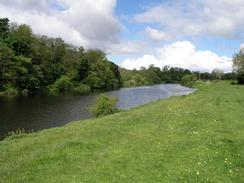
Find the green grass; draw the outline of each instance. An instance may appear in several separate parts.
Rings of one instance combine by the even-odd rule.
[[[232,85],[227,82],[206,82],[197,84],[198,91],[194,94],[162,100],[127,111],[97,119],[92,119],[80,122],[73,122],[63,127],[50,129],[26,135],[18,135],[10,137],[0,142],[0,182],[6,183],[11,182],[21,183],[36,182],[41,183],[56,182],[54,183],[67,182],[105,182],[142,182],[151,183],[155,182],[166,183],[196,182],[201,183],[206,182],[229,183],[244,183],[244,86]]]

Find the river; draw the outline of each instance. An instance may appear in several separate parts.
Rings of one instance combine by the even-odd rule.
[[[77,96],[47,96],[39,95],[28,97],[19,97],[12,99],[0,98],[0,139],[2,139],[10,132],[19,129],[23,129],[26,131],[35,131],[64,125],[71,121],[85,119],[93,117],[93,116],[88,109],[94,102],[98,94],[94,92],[93,94]],[[105,94],[118,97],[119,101],[118,104],[118,108],[123,109],[128,109],[160,99],[167,98],[171,96],[175,96],[186,95],[195,91],[194,89],[184,87],[178,84],[160,84],[158,85],[129,88],[124,88],[117,90],[106,92],[104,92]]]

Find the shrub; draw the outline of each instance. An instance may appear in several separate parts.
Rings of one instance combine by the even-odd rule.
[[[114,97],[110,97],[103,94],[102,94],[98,96],[94,105],[95,106],[92,106],[90,110],[91,110],[91,112],[95,114],[97,117],[102,116],[109,115],[107,114],[112,114],[118,112],[118,110],[116,106],[116,105],[118,101],[118,99]]]
[[[14,97],[18,95],[18,90],[12,86],[10,85],[8,85],[3,88],[5,88],[3,92],[0,92],[0,96],[13,97]]]
[[[74,88],[73,92],[77,94],[82,94],[90,92],[91,90],[90,86],[80,83],[79,85]]]
[[[192,87],[197,80],[197,76],[194,74],[190,74],[192,75],[186,75],[182,77],[181,82],[181,83],[183,86]]]
[[[74,87],[74,85],[69,77],[65,76],[62,76],[62,77],[55,81],[54,84],[53,84],[48,87],[50,92],[50,93],[54,94],[61,93],[69,93],[73,91]]]

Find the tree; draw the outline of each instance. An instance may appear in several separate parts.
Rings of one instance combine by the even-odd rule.
[[[60,38],[50,38],[46,36],[41,36],[33,34],[31,28],[27,25],[9,24],[9,20],[3,17],[0,21],[0,92],[2,93],[7,89],[11,91],[17,90],[17,93],[33,93],[39,89],[50,88],[50,90],[66,93],[68,92],[83,93],[89,91],[92,89],[115,89],[122,86],[122,80],[118,66],[107,59],[105,53],[99,50],[85,50],[82,46],[77,47],[67,44]]]
[[[237,77],[238,83],[240,84],[244,84],[244,55],[243,51],[238,52],[240,53],[234,55],[233,62],[233,68],[234,72],[236,72],[238,76]]]
[[[27,25],[23,25],[17,26],[10,35],[8,40],[7,41],[10,47],[14,51],[16,55],[30,56],[31,52],[32,52],[31,48],[31,44],[33,40],[32,32],[31,28]]]
[[[13,51],[5,44],[0,42],[0,90],[3,90],[5,84],[6,85],[12,83],[14,83],[17,77],[16,66],[15,68],[14,57],[15,57]]]
[[[191,75],[186,75],[182,77],[181,82],[181,83],[183,86],[192,87],[197,80],[197,76],[194,74],[189,74]]]
[[[7,18],[0,18],[0,42],[2,38],[3,41],[4,40],[8,37],[9,33],[9,19]]]
[[[214,79],[218,79],[219,80],[223,77],[224,73],[222,70],[216,68],[216,70],[215,68],[212,72],[212,77],[213,75]]]
[[[241,74],[239,73],[244,73],[244,53],[243,53],[240,51],[239,53],[234,55],[233,62],[233,69],[236,73]]]

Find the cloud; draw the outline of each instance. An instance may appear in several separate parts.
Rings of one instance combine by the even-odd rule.
[[[240,49],[244,49],[244,44],[243,42],[240,46]]]
[[[141,41],[125,41],[123,40],[116,44],[112,45],[111,44],[111,48],[107,50],[108,55],[109,54],[130,55],[138,54],[146,51],[147,48],[148,50],[148,46],[145,42]]]
[[[19,23],[24,23],[30,25],[35,33],[39,34],[43,34],[54,37],[62,37],[64,40],[77,46],[83,45],[87,48],[96,48],[104,50],[108,49],[111,44],[115,44],[119,41],[119,37],[121,29],[121,26],[114,14],[114,10],[116,5],[116,0],[99,0],[95,1],[85,0],[80,1],[74,0],[25,0],[7,0],[9,1],[0,0],[0,17],[7,17],[12,21]]]
[[[145,31],[148,36],[152,39],[156,41],[169,40],[170,38],[170,37],[167,33],[159,31],[159,30],[151,28],[152,27],[146,27]]]
[[[137,22],[144,23],[159,24],[161,27],[161,31],[171,35],[184,36],[217,36],[227,38],[244,38],[244,15],[243,11],[244,7],[244,0],[235,0],[231,1],[227,0],[220,0],[216,1],[210,0],[186,0],[179,1],[173,0],[175,1],[167,1],[159,5],[150,8],[144,12],[135,15],[133,19]]]
[[[197,50],[191,42],[187,41],[179,41],[181,42],[176,42],[157,49],[155,55],[145,55],[139,58],[129,58],[122,61],[120,65],[125,68],[130,69],[138,69],[143,66],[147,67],[152,64],[156,66],[161,68],[166,65],[176,67],[186,68],[195,71],[200,71],[204,72],[206,71],[210,72],[216,68],[220,69],[226,72],[232,71],[232,59],[228,57],[223,56],[219,56],[215,53],[205,50],[206,51]]]

